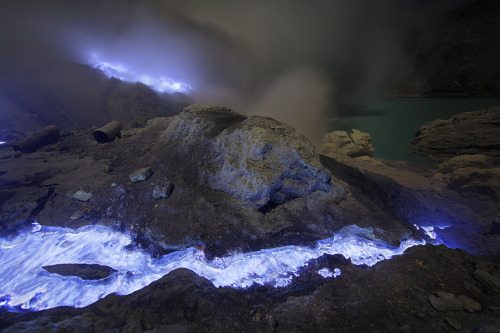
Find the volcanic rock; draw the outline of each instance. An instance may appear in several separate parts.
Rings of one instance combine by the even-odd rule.
[[[458,298],[462,303],[463,309],[469,312],[474,312],[483,310],[482,309],[482,305],[473,299],[464,295],[462,295],[458,296]]]
[[[476,269],[474,272],[474,278],[486,285],[489,288],[498,293],[500,293],[500,280],[498,277],[494,276],[487,271],[480,269]]]
[[[290,126],[266,117],[245,117],[222,107],[209,107],[194,105],[187,108],[178,116],[174,118],[161,138],[161,143],[187,164],[192,166],[191,172],[196,172],[200,183],[209,185],[213,189],[225,192],[240,200],[244,206],[260,208],[270,203],[279,205],[296,198],[304,197],[316,191],[329,192],[332,185],[330,181],[331,176],[323,168],[312,144]]]
[[[169,198],[173,190],[173,183],[166,179],[161,179],[157,181],[153,190],[153,198],[157,199],[162,198]]]
[[[463,6],[434,15],[424,20],[419,20],[401,35],[403,49],[409,63],[413,64],[412,73],[395,90],[396,96],[403,97],[500,97],[500,65],[497,60],[500,56],[499,40],[500,32],[500,27],[497,23],[500,19],[500,3],[495,0],[475,0],[469,1]]]
[[[431,295],[428,297],[429,301],[433,308],[437,310],[442,312],[447,311],[457,311],[462,309],[462,303],[454,294],[447,292],[442,291],[438,291],[435,295]]]
[[[352,128],[352,132],[349,136],[346,131],[335,131],[330,133],[326,133],[323,137],[320,152],[325,155],[333,157],[338,154],[352,157],[367,156],[371,157],[374,151],[371,142],[371,136],[369,133],[365,133]]]
[[[138,182],[147,180],[153,173],[152,168],[150,167],[144,167],[146,168],[142,168],[135,171],[131,174],[129,176],[131,181],[134,182]]]
[[[92,194],[84,191],[78,190],[80,191],[75,192],[75,194],[73,194],[73,198],[77,199],[77,200],[85,202],[89,201],[92,196]]]
[[[496,158],[500,158],[500,107],[492,107],[492,108],[458,114],[447,120],[436,120],[422,125],[416,132],[416,137],[412,142],[413,148],[433,160],[440,161],[444,161],[452,157],[460,155],[469,155],[480,154]]]
[[[81,210],[78,210],[76,211],[69,217],[73,220],[77,220],[85,216],[85,212]]]
[[[77,276],[85,280],[97,280],[106,278],[117,271],[110,267],[102,265],[94,264],[58,264],[56,265],[50,265],[41,267],[45,270],[50,273],[58,274],[64,276]]]
[[[476,196],[480,198],[489,198],[496,202],[500,201],[500,167],[487,169],[482,169],[471,167],[467,167],[465,168],[460,168],[453,171],[449,180],[449,187],[458,191],[464,195],[469,195]]]
[[[462,155],[450,158],[449,160],[444,162],[439,165],[438,171],[443,174],[450,173],[457,169],[469,167],[480,168],[486,168],[488,164],[488,159],[485,155],[479,154],[475,154],[473,155]]]
[[[462,328],[462,326],[460,322],[454,318],[450,317],[446,317],[446,322],[452,327],[457,330],[461,330]]]

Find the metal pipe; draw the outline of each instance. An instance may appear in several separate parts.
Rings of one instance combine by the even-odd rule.
[[[122,128],[122,124],[119,121],[113,120],[100,128],[94,131],[93,134],[94,139],[98,142],[101,143],[112,141],[115,136],[121,137],[120,136],[120,132]]]
[[[60,131],[57,127],[53,125],[49,125],[21,140],[13,144],[13,149],[16,151],[21,151],[25,153],[29,153],[35,151],[41,147],[56,141],[59,136]]]

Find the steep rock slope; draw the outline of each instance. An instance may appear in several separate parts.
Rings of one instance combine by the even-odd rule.
[[[399,85],[394,91],[395,95],[402,97],[496,97],[500,96],[500,64],[498,60],[500,53],[500,3],[494,0],[476,0],[462,7],[436,15],[416,24],[406,33],[402,37],[405,51],[409,56],[407,61],[414,68],[408,79]]]

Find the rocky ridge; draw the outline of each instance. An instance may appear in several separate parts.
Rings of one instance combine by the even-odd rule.
[[[500,157],[500,144],[498,140],[500,136],[500,107],[492,107],[487,109],[462,113],[454,116],[450,119],[444,120],[439,119],[422,125],[415,133],[415,138],[412,142],[414,149],[432,160],[443,161],[455,156],[461,155],[482,154],[491,157],[497,161]]]

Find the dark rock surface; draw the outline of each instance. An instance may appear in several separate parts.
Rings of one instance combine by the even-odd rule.
[[[401,97],[496,97],[500,96],[500,64],[498,60],[500,53],[500,3],[495,0],[476,0],[459,8],[436,15],[412,25],[409,30],[401,37],[405,52],[409,55],[406,62],[413,68],[408,78],[398,85],[394,90],[395,95]]]
[[[43,266],[42,268],[50,273],[58,274],[64,276],[77,276],[85,280],[97,280],[106,278],[112,274],[116,271],[110,267],[96,264],[56,264],[58,265]]]
[[[488,109],[458,114],[447,120],[436,120],[422,125],[416,133],[416,138],[412,141],[414,149],[425,155],[430,159],[441,162],[434,177],[436,181],[440,181],[465,196],[473,197],[485,201],[491,200],[497,203],[500,199],[500,107],[493,107]]]
[[[493,107],[488,109],[462,113],[458,114],[447,120],[436,120],[422,125],[416,132],[416,136],[412,143],[414,149],[433,160],[442,161],[459,155],[470,154],[482,154],[496,159],[500,158],[500,107]]]

